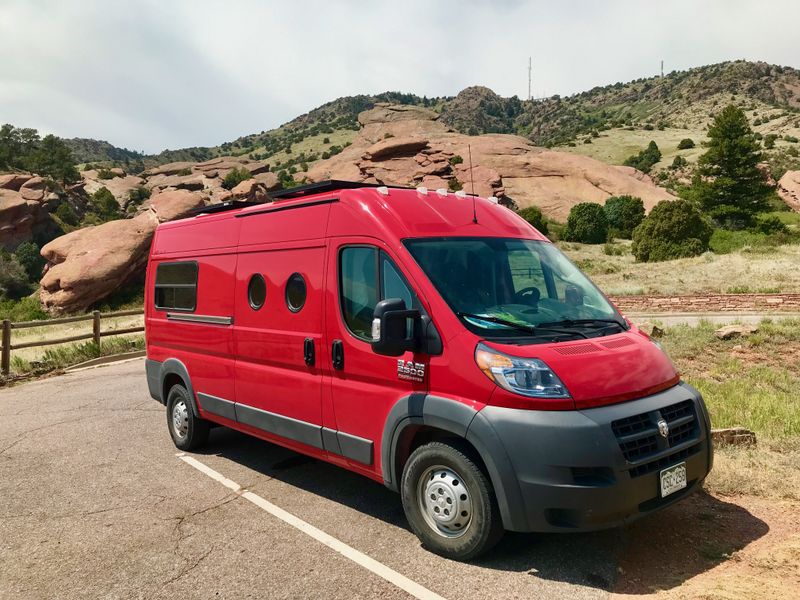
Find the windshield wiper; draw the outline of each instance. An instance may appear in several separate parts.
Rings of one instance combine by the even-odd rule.
[[[588,318],[586,319],[565,319],[558,321],[544,323],[541,325],[548,326],[554,325],[555,326],[571,327],[585,325],[599,324],[602,328],[606,328],[612,325],[625,329],[625,325],[621,322],[615,319],[593,318]]]
[[[561,329],[556,327],[552,327],[546,324],[540,325],[525,325],[512,321],[493,316],[488,316],[471,313],[462,312],[458,312],[457,316],[475,319],[507,326],[517,330],[533,334],[550,332],[559,334],[574,335],[588,339],[589,336],[580,331],[568,329]]]

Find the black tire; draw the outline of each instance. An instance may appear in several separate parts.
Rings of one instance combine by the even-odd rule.
[[[183,385],[175,384],[168,393],[166,414],[168,428],[175,446],[180,450],[189,451],[200,447],[207,442],[210,428],[210,423],[195,416],[192,409],[189,393]]]
[[[447,558],[462,561],[470,560],[491,549],[502,537],[504,530],[491,483],[476,461],[470,457],[471,452],[467,445],[454,440],[450,442],[432,442],[419,447],[410,456],[403,470],[401,485],[401,496],[405,514],[413,531],[428,550]],[[448,520],[443,523],[436,519]]]

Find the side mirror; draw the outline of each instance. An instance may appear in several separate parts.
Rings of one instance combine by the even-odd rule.
[[[407,309],[404,300],[397,298],[391,298],[379,302],[374,309],[372,328],[372,348],[375,353],[390,356],[399,356],[408,350],[415,351],[419,348],[419,337],[420,311],[415,309]],[[409,320],[413,322],[409,328]]]

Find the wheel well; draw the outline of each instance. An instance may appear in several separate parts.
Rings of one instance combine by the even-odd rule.
[[[174,373],[169,373],[165,378],[163,384],[163,393],[162,397],[165,405],[167,404],[167,399],[170,391],[173,386],[177,385],[181,385],[186,387],[186,385],[182,378],[178,375]]]
[[[403,429],[397,443],[394,468],[394,481],[399,483],[402,478],[403,469],[410,455],[420,446],[435,441],[442,442],[446,441],[453,442],[474,461],[484,472],[488,474],[484,461],[475,447],[466,439],[451,432],[431,426],[412,424]]]

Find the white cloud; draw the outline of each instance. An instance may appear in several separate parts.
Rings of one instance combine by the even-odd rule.
[[[739,58],[797,66],[795,35],[800,6],[790,0],[765,3],[730,0],[643,2],[635,0],[530,2],[520,0],[424,1],[296,0],[292,1],[150,0],[3,0],[0,15],[0,121],[35,127],[61,135],[93,137],[147,152],[193,145],[212,145],[246,134],[271,128],[338,96],[396,90],[426,95],[453,95],[468,85],[483,84],[504,95],[527,94],[527,56],[534,56],[534,94],[569,94],[599,85],[655,74],[663,58],[666,71]]]

